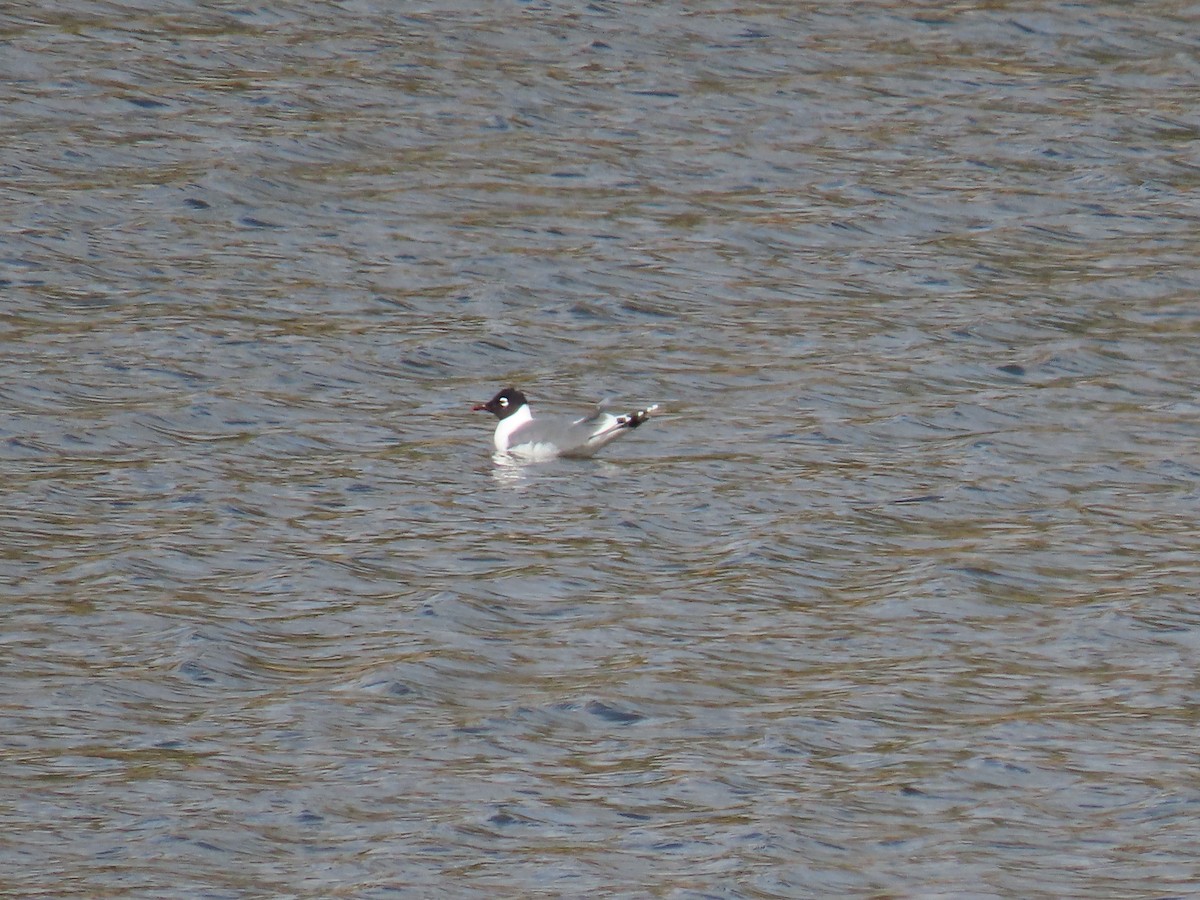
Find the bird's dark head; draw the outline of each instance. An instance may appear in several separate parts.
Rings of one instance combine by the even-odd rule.
[[[514,413],[519,409],[527,404],[526,398],[520,391],[513,387],[509,387],[502,390],[486,403],[477,404],[473,407],[473,411],[489,411],[499,419],[503,419]]]

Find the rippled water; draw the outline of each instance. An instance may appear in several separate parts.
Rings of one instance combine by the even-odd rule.
[[[924,4],[294,3],[271,6],[71,2],[8,4],[0,17],[0,469],[3,473],[0,888],[7,896],[159,897],[638,896],[1171,896],[1200,892],[1197,742],[1200,256],[1200,7],[1177,2]],[[520,384],[544,412],[569,412],[605,395],[669,410],[596,460],[504,468],[489,457],[490,420],[468,409],[506,383]]]

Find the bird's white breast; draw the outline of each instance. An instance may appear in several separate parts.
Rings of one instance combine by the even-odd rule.
[[[501,452],[507,451],[512,433],[517,429],[531,421],[532,415],[527,404],[524,404],[513,413],[505,418],[500,420],[494,433],[494,444],[497,450]]]

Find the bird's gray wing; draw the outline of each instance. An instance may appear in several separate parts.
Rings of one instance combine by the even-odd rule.
[[[559,453],[566,453],[585,446],[598,430],[603,427],[606,414],[598,410],[594,415],[573,421],[556,419],[534,419],[516,429],[509,438],[509,447],[513,448],[523,444],[544,444],[554,446]]]

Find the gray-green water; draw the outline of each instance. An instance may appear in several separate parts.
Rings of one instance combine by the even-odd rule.
[[[295,3],[272,5],[72,2],[8,3],[0,14],[0,586],[0,889],[6,896],[203,898],[497,896],[827,897],[832,896],[1162,897],[1200,892],[1200,779],[1197,772],[1200,194],[1200,13],[1189,3]],[[595,461],[498,468],[488,454],[492,421],[468,408],[512,382],[549,413],[609,395],[670,410]]]

